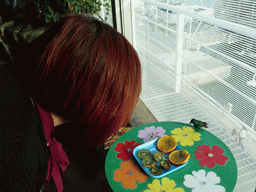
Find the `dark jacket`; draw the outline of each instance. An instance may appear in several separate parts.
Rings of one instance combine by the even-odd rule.
[[[20,20],[7,22],[0,26],[0,192],[39,192],[44,184],[46,178],[48,165],[48,150],[45,136],[41,121],[36,108],[32,104],[29,93],[27,93],[14,72],[15,66],[13,62],[23,51],[26,44],[29,43],[47,30],[48,26],[42,26],[35,22],[31,22],[25,19],[18,19]],[[62,176],[64,191],[68,191],[72,192],[77,191],[112,191],[107,182],[104,170],[104,160],[102,161],[98,157],[99,162],[92,166],[91,161],[87,156],[97,156],[96,150],[87,143],[81,134],[73,134],[69,131],[76,126],[69,123],[55,127],[55,139],[61,143],[67,155],[70,163],[66,170]],[[43,192],[48,191],[57,191],[53,179],[51,179],[49,184],[44,188]],[[17,72],[22,74],[22,67]],[[20,65],[26,65],[26,63],[20,63]]]
[[[0,44],[0,121],[0,191],[6,192],[10,191],[40,191],[46,178],[48,162],[48,154],[44,132],[41,122],[36,110],[33,105],[28,94],[23,90],[21,85],[11,69],[11,60],[3,44]]]

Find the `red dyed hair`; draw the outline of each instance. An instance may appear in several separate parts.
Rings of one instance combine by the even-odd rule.
[[[125,37],[109,25],[98,20],[89,15],[69,14],[53,24],[46,32],[31,43],[29,50],[34,51],[28,59],[30,63],[36,62],[38,64],[30,69],[33,74],[33,82],[36,86],[30,88],[32,97],[41,107],[58,115],[72,122],[82,125],[80,126],[88,140],[93,145],[102,144],[107,138],[119,128],[127,125],[138,100],[141,89],[141,65],[137,54],[135,50]]]

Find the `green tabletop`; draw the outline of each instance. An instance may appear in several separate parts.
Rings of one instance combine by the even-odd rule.
[[[194,131],[193,126],[182,123],[174,122],[157,122],[144,125],[133,129],[121,136],[110,148],[106,158],[105,167],[107,179],[114,192],[130,191],[151,192],[190,192],[188,191],[197,192],[225,192],[232,192],[236,184],[237,178],[237,166],[234,158],[231,152],[223,142],[205,129],[201,129],[198,131]],[[190,153],[190,158],[187,164],[183,167],[176,171],[157,179],[149,176],[145,172],[137,161],[133,156],[132,152],[134,148],[149,141],[166,135],[174,136],[180,148],[186,150]]]

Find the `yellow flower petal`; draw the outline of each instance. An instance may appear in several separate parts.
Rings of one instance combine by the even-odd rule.
[[[184,146],[188,146],[186,145],[192,146],[194,143],[194,141],[188,137],[183,137],[183,138],[180,142],[181,145]]]
[[[183,129],[185,134],[194,133],[194,129],[190,127],[184,126]]]
[[[157,191],[161,189],[161,185],[159,180],[158,179],[154,179],[152,183],[153,184],[148,184],[148,188],[153,189],[151,190]]]
[[[180,188],[176,188],[171,191],[172,192],[185,192],[185,190],[184,189],[179,187]]]
[[[196,132],[192,133],[191,133],[189,137],[190,138],[194,140],[194,141],[198,141],[202,139],[200,139],[201,134]]]
[[[171,135],[175,138],[176,142],[181,142],[179,143],[183,146],[188,146],[186,145],[190,146],[194,145],[194,141],[198,141],[202,139],[200,139],[201,134],[194,131],[194,129],[190,127],[186,126],[185,127],[184,125],[183,130],[179,128],[175,128],[173,131],[170,132],[173,134],[177,134],[175,135]]]
[[[170,178],[165,177],[163,179],[162,177],[161,183],[162,181],[162,186],[169,190],[174,188],[176,185],[175,181],[173,180],[168,179]]]
[[[193,146],[194,144],[194,140],[190,138],[188,138],[187,141],[187,145],[189,146]]]
[[[176,141],[177,142],[181,141],[183,138],[183,136],[181,135],[172,135],[172,137],[174,137]]]
[[[185,192],[184,189],[179,187],[180,188],[175,188],[175,189],[173,188],[177,185],[176,184],[174,180],[170,180],[169,178],[165,177],[163,179],[162,177],[161,183],[162,181],[162,185],[161,185],[159,180],[155,179],[156,180],[153,180],[152,184],[148,184],[148,187],[151,188],[144,191],[145,192],[159,192],[163,191],[168,192]],[[153,190],[150,190],[151,189]]]
[[[176,128],[170,132],[173,134],[182,135],[184,134],[184,131],[183,130],[179,128]]]

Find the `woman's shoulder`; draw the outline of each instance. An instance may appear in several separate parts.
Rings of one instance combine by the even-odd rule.
[[[23,90],[20,84],[10,68],[9,64],[7,62],[0,64],[0,166],[1,168],[0,175],[1,183],[4,183],[5,191],[15,191],[16,188],[21,188],[16,191],[40,191],[40,187],[44,184],[42,182],[46,178],[48,162],[47,159],[48,154],[42,126],[40,120],[36,114],[36,110],[31,102],[29,95]],[[25,181],[30,181],[25,186],[21,183]],[[5,178],[3,181],[1,178]],[[26,186],[26,188],[22,187]]]

